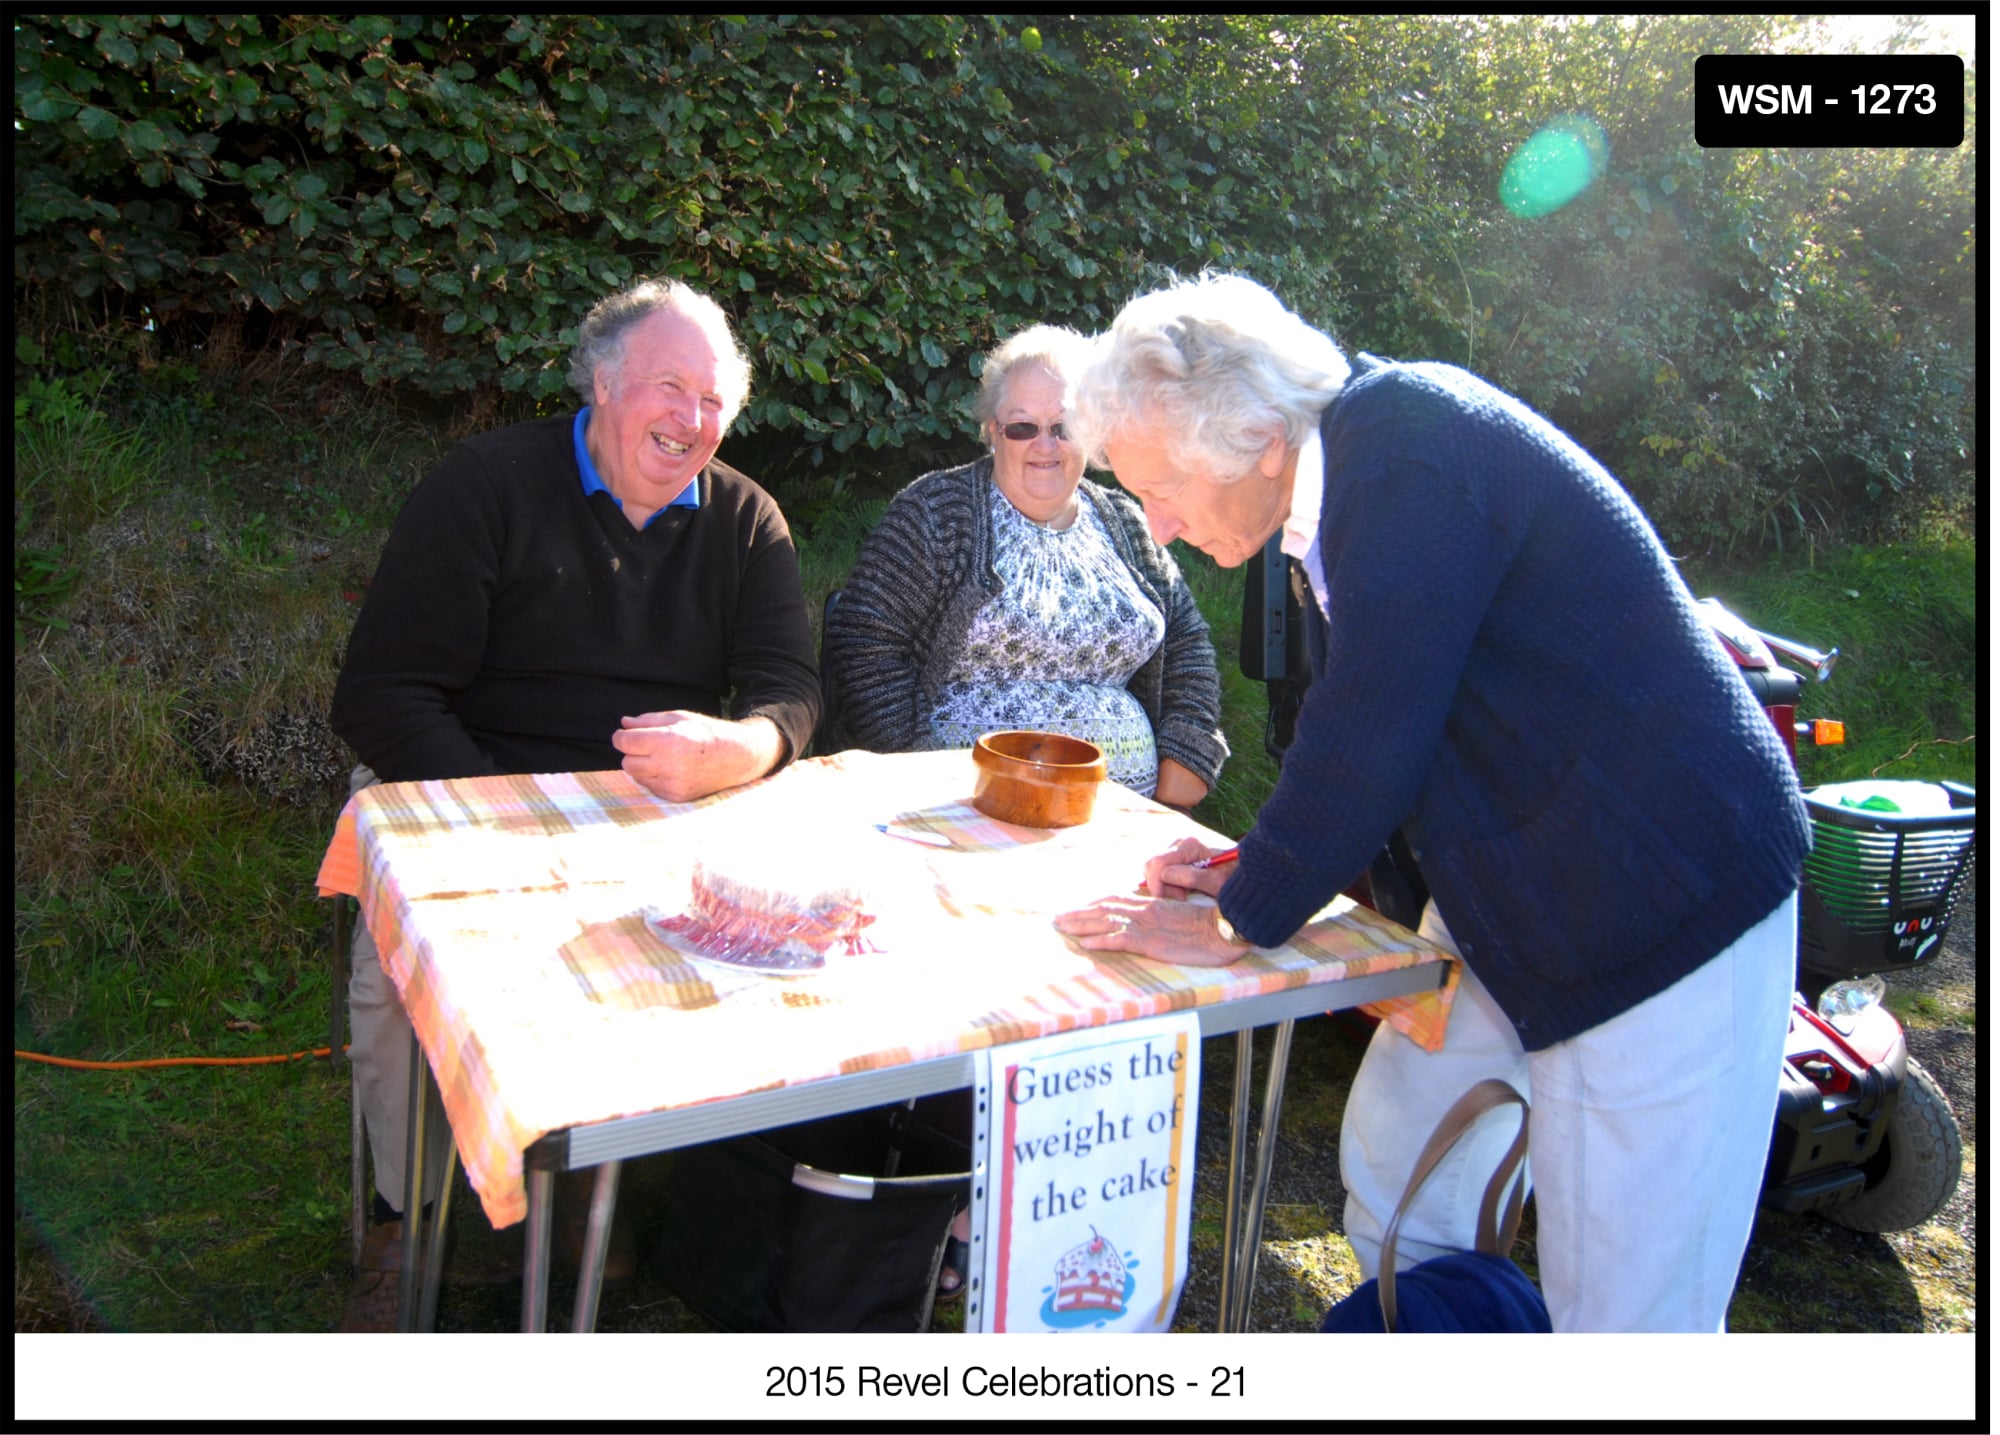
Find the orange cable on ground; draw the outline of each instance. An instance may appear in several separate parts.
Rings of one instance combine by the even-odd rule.
[[[69,1068],[99,1070],[123,1070],[177,1066],[233,1066],[287,1063],[306,1059],[331,1057],[331,1048],[320,1048],[309,1051],[289,1054],[232,1058],[208,1057],[165,1058],[118,1062],[103,1062],[64,1058],[18,1050],[13,1051],[15,1058]]]

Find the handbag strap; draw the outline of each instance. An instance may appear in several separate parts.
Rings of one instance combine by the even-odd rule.
[[[1475,1237],[1475,1249],[1486,1254],[1505,1256],[1511,1248],[1520,1224],[1526,1180],[1515,1180],[1526,1155],[1530,1106],[1508,1082],[1486,1077],[1460,1096],[1442,1117],[1421,1152],[1412,1175],[1382,1238],[1377,1292],[1387,1332],[1397,1330],[1394,1258],[1400,1223],[1434,1168],[1480,1116],[1504,1104],[1521,1107],[1520,1129],[1487,1184],[1481,1203]],[[1499,1212],[1501,1191],[1512,1183],[1503,1217]]]

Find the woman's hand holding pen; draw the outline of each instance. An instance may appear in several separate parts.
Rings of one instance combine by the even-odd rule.
[[[1150,896],[1184,900],[1195,891],[1215,897],[1230,874],[1230,865],[1235,859],[1236,848],[1212,848],[1192,837],[1179,840],[1170,850],[1147,860],[1142,891]]]

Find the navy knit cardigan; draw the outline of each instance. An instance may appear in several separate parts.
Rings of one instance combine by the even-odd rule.
[[[1326,479],[1320,538],[1330,594],[1323,649],[1275,790],[1249,835],[1219,903],[1230,922],[1259,945],[1281,944],[1362,871],[1400,824],[1443,918],[1529,1051],[1569,1038],[1660,992],[1723,950],[1794,890],[1809,837],[1802,799],[1784,745],[1703,620],[1647,520],[1621,486],[1573,441],[1523,404],[1466,372],[1443,364],[1384,364],[1366,359],[1321,420]]]

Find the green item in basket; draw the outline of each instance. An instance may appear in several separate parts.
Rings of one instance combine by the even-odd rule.
[[[1840,800],[1840,806],[1863,810],[1900,813],[1901,808],[1896,802],[1877,793],[1859,802],[1848,796],[1843,796]]]
[[[1864,779],[1820,786],[1811,790],[1811,795],[1820,801],[1857,810],[1914,817],[1939,816],[1953,811],[1951,797],[1944,787],[1936,782],[1892,779]]]

